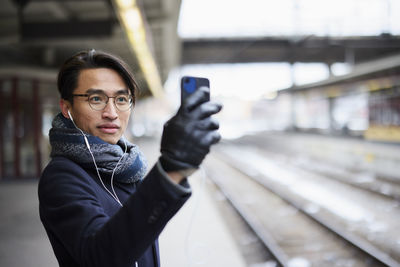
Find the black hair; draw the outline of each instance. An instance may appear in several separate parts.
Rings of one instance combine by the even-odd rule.
[[[113,69],[119,74],[126,84],[131,92],[133,99],[133,103],[135,103],[136,97],[136,92],[139,89],[134,77],[127,64],[122,60],[116,56],[102,51],[96,51],[94,48],[86,51],[82,51],[77,53],[65,61],[63,65],[62,65],[58,74],[57,85],[62,99],[68,100],[73,105],[73,91],[77,88],[79,75],[81,71],[85,69],[104,68]]]

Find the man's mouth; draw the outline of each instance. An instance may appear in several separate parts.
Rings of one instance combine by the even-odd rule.
[[[119,129],[120,127],[118,125],[110,123],[105,123],[107,124],[102,124],[96,127],[102,132],[108,134],[112,134],[116,133]]]

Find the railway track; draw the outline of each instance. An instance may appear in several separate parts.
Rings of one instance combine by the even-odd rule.
[[[324,216],[314,210],[319,209],[310,203],[306,204],[297,196],[292,195],[264,179],[260,173],[252,172],[251,168],[246,169],[231,158],[224,156],[219,158],[215,156],[206,161],[207,174],[251,228],[281,266],[400,266],[400,264],[387,253],[361,238],[343,229],[341,224]]]
[[[273,158],[278,161],[288,163],[299,168],[319,174],[352,186],[358,188],[362,189],[381,196],[399,201],[400,201],[400,184],[397,180],[386,177],[378,176],[372,173],[358,170],[351,170],[338,166],[313,158],[301,157],[297,157],[289,153],[285,154],[277,152],[271,152],[263,151],[263,154],[268,157]]]
[[[279,161],[284,161],[290,164],[295,165],[302,169],[314,172],[350,185],[354,187],[363,189],[378,195],[400,201],[400,183],[398,179],[390,177],[386,177],[381,175],[376,175],[370,172],[358,169],[350,169],[317,158],[309,156],[304,152],[300,155],[284,146],[275,146],[271,140],[262,136],[256,136],[239,141],[242,145],[262,148],[265,155]]]

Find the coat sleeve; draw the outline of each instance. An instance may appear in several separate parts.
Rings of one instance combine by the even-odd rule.
[[[156,164],[138,187],[136,191],[111,218],[104,211],[98,200],[89,180],[81,177],[89,176],[83,169],[79,168],[72,162],[49,165],[43,173],[39,186],[40,216],[47,231],[54,235],[57,239],[80,266],[131,266],[157,238],[166,224],[181,207],[190,196],[190,190],[176,190],[165,178],[165,174],[159,164]]]

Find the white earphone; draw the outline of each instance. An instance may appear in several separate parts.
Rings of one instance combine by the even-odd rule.
[[[92,157],[96,170],[98,177],[101,183],[104,188],[114,199],[120,206],[123,206],[116,193],[113,186],[113,181],[114,173],[120,162],[123,157],[127,151],[127,147],[125,139],[124,140],[125,146],[125,150],[123,154],[117,163],[114,169],[113,170],[111,177],[111,181],[110,181],[112,192],[106,187],[100,175],[94,156],[91,150],[89,142],[86,135],[85,134],[75,123],[71,114],[69,110],[67,112],[71,120],[75,127],[76,128],[80,131],[84,138],[85,143]]]
[[[90,151],[91,151],[89,143],[86,136],[81,129],[77,127],[69,110],[67,111],[70,118],[74,125],[82,134],[84,138],[85,143],[87,147],[89,150]]]

